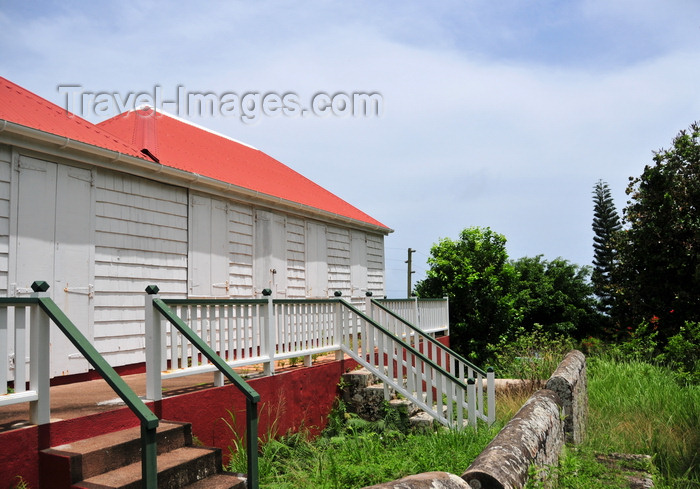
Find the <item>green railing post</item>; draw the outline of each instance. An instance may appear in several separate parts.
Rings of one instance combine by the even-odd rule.
[[[256,401],[246,398],[246,434],[247,464],[247,489],[259,489],[258,456],[258,407]]]
[[[151,411],[118,374],[57,305],[48,297],[38,297],[36,300],[43,311],[56,325],[101,376],[105,380],[139,419],[141,423],[142,445],[142,470],[143,482],[145,489],[157,489],[156,430],[159,423],[158,417]]]
[[[142,464],[142,487],[149,489],[157,489],[157,456],[156,427],[150,427],[142,421],[141,426],[141,442]]]
[[[246,445],[247,453],[247,488],[252,489],[258,489],[258,404],[261,396],[251,387],[215,352],[161,299],[153,297],[152,302],[155,309],[161,313],[164,318],[170,322],[172,326],[179,330],[181,334],[213,364],[223,373],[226,378],[240,390],[246,398],[246,432],[247,440]]]

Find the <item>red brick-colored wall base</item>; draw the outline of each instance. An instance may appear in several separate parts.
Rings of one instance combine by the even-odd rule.
[[[357,367],[356,361],[346,359],[339,361],[286,371],[272,376],[248,380],[250,385],[261,395],[259,410],[259,435],[264,439],[270,435],[280,435],[303,428],[316,435],[325,427],[328,415],[338,394],[337,385],[342,374]],[[40,465],[39,450],[139,425],[138,420],[127,407],[84,417],[54,422],[47,425],[27,427],[0,433],[0,489],[11,489],[21,475],[32,489],[52,489],[50,481],[54,468]],[[245,432],[245,399],[234,386],[227,385],[172,397],[156,403],[150,403],[149,407],[162,419],[192,423],[193,434],[205,445],[222,448],[225,462],[234,436],[226,422],[233,425],[240,437]],[[442,343],[449,347],[449,336],[437,338]],[[40,485],[40,473],[46,476],[44,483]]]
[[[272,376],[249,380],[249,384],[260,394],[259,415],[259,435],[264,438],[270,435],[280,435],[303,428],[309,429],[312,434],[317,434],[325,427],[328,415],[338,394],[337,385],[343,372],[356,368],[356,362],[347,359],[279,373]],[[11,489],[21,475],[32,489],[52,489],[44,476],[44,483],[40,485],[40,473],[46,475],[54,473],[53,467],[40,466],[39,450],[139,425],[138,420],[127,407],[85,417],[54,422],[46,425],[28,427],[0,433],[0,489]],[[220,447],[226,460],[234,436],[225,421],[235,426],[240,437],[245,431],[245,398],[234,386],[226,385],[168,398],[156,403],[149,403],[149,407],[162,419],[192,423],[193,434],[205,445]]]

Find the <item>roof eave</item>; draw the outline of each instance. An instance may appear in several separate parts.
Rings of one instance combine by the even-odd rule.
[[[386,235],[394,231],[389,228],[359,220],[238,186],[208,177],[173,168],[152,160],[144,159],[98,146],[89,144],[8,121],[0,118],[0,142],[12,145],[50,153],[60,157],[67,152],[78,161],[83,163],[114,170],[113,165],[118,162],[122,171],[139,176],[153,179],[155,175],[168,178],[168,183],[179,184],[188,188],[204,191],[216,190],[216,194],[230,198],[232,193],[241,195],[256,203],[273,207],[281,207],[319,219],[324,219]],[[6,135],[14,136],[19,138],[6,138]],[[35,143],[44,143],[38,148]],[[51,147],[45,148],[46,143]],[[91,157],[86,160],[85,155]]]

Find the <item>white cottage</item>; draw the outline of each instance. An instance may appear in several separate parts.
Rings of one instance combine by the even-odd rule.
[[[391,229],[259,150],[167,114],[148,109],[132,111],[94,125],[0,77],[0,295],[28,295],[33,280],[47,280],[51,296],[114,367],[144,362],[144,288],[157,283],[163,296],[253,298],[269,287],[278,298],[326,298],[339,289],[345,297],[360,299],[368,290],[376,296],[384,295],[384,238]],[[88,364],[63,337],[52,338],[52,376],[87,372]],[[9,347],[11,365],[16,361]]]

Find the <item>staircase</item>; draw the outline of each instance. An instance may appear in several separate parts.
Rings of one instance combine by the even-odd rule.
[[[341,351],[349,356],[383,382],[384,399],[389,402],[393,394],[400,394],[437,422],[450,428],[462,429],[466,423],[475,428],[479,419],[491,424],[495,419],[494,371],[485,372],[475,366],[393,313],[384,326],[345,301],[340,301],[341,308],[337,311],[338,321],[345,326],[339,331]],[[486,379],[486,397],[483,388]]]
[[[41,487],[50,487],[54,489],[141,489],[141,469],[140,428],[136,427],[103,435],[44,450],[40,453]],[[243,476],[223,472],[221,450],[217,448],[194,446],[190,423],[184,423],[162,421],[157,429],[158,467],[158,489],[245,489],[246,481]]]
[[[342,375],[341,388],[344,403],[349,411],[355,413],[362,419],[369,421],[376,421],[382,418],[384,414],[385,406],[398,412],[403,422],[414,429],[432,429],[435,422],[434,418],[408,399],[397,396],[394,390],[386,386],[380,379],[365,368],[361,368]],[[385,389],[389,389],[389,399],[385,402],[387,395]]]

